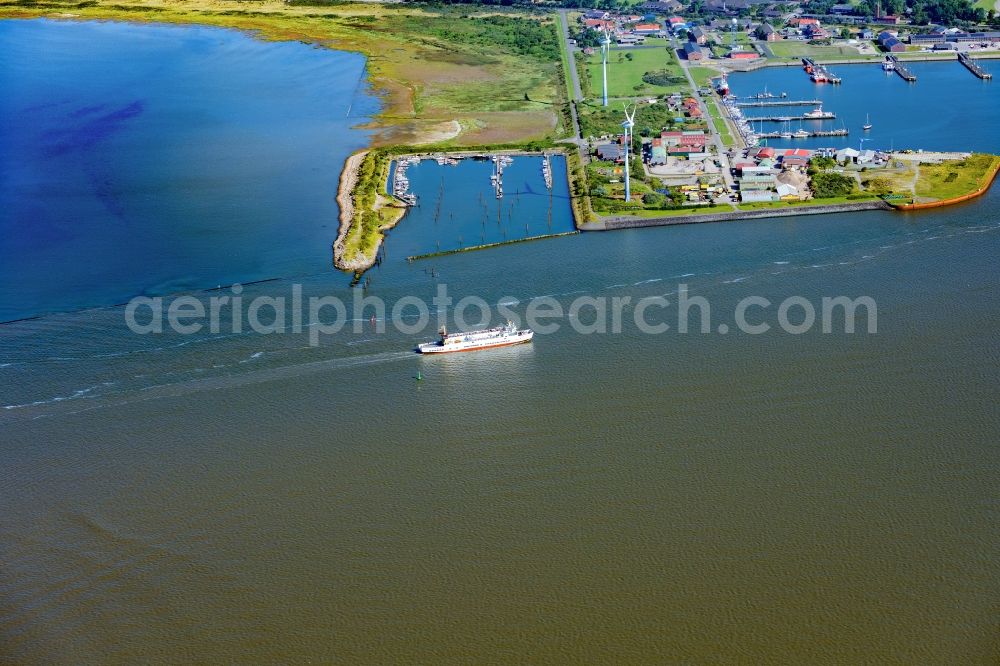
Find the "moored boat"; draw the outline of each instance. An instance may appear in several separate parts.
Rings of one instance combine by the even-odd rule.
[[[434,342],[419,344],[415,350],[422,354],[474,351],[484,349],[514,345],[530,342],[533,337],[533,331],[529,329],[518,329],[513,322],[508,321],[506,325],[489,329],[456,333],[448,333],[446,328],[442,328],[440,332],[440,339]]]

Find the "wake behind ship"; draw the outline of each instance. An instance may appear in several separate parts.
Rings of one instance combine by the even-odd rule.
[[[516,325],[509,321],[506,325],[489,329],[449,334],[445,327],[440,330],[440,339],[435,342],[419,344],[415,350],[421,354],[444,353],[471,351],[520,344],[530,342],[533,337],[533,331],[529,329],[517,329]]]

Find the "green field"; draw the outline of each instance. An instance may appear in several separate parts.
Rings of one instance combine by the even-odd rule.
[[[733,146],[735,142],[727,124],[714,98],[707,98],[705,101],[716,132],[720,135],[720,139],[725,147]]]
[[[574,97],[572,81],[570,73],[570,59],[572,56],[569,51],[566,41],[563,37],[563,32],[565,28],[565,23],[561,14],[557,14],[560,33],[558,40],[560,51],[560,55],[562,62],[562,69],[565,86],[567,101],[572,101]]]
[[[665,48],[661,49],[620,49],[611,51],[608,67],[609,97],[634,97],[646,95],[662,95],[677,91],[689,92],[689,88],[679,63],[672,49]],[[584,70],[580,71],[580,75],[589,77],[589,86],[590,96],[597,98],[602,94],[602,76],[601,57],[599,51],[588,58]],[[678,81],[677,85],[661,86],[648,84],[642,80],[643,73],[667,70],[671,76],[677,77]],[[630,60],[625,54],[632,55]]]
[[[601,106],[599,101],[588,101],[578,105],[578,114],[582,135],[587,138],[620,133],[623,117],[622,102],[612,103],[607,107]],[[673,119],[682,114],[670,110],[664,103],[650,104],[641,103],[636,106],[635,129],[637,135],[654,134],[667,127],[675,129],[696,129],[704,127],[704,123],[693,121],[674,127]]]
[[[768,43],[768,46],[776,57],[783,58],[816,57],[816,58],[859,59],[871,58],[871,56],[861,55],[854,47],[846,46],[814,46],[805,42],[789,40]]]
[[[920,164],[915,194],[918,200],[937,200],[955,198],[972,192],[985,184],[987,176],[991,174],[1000,157],[986,154],[974,154],[964,160],[944,162],[936,165]]]
[[[692,77],[697,87],[708,85],[709,79],[715,77],[719,77],[719,71],[712,68],[701,66],[690,66],[688,70]]]

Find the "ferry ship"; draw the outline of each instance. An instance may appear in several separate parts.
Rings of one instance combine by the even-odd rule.
[[[435,342],[419,344],[416,349],[417,353],[425,354],[459,352],[474,351],[484,349],[520,344],[530,342],[533,337],[533,331],[529,329],[519,329],[509,320],[506,325],[489,329],[449,334],[444,326],[440,332],[440,339]]]

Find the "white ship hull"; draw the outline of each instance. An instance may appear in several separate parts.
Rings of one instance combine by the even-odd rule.
[[[533,337],[533,331],[526,329],[522,330],[493,332],[488,331],[471,333],[467,335],[459,334],[452,335],[441,341],[417,345],[416,351],[422,354],[435,354],[473,351],[515,345],[530,342]]]

